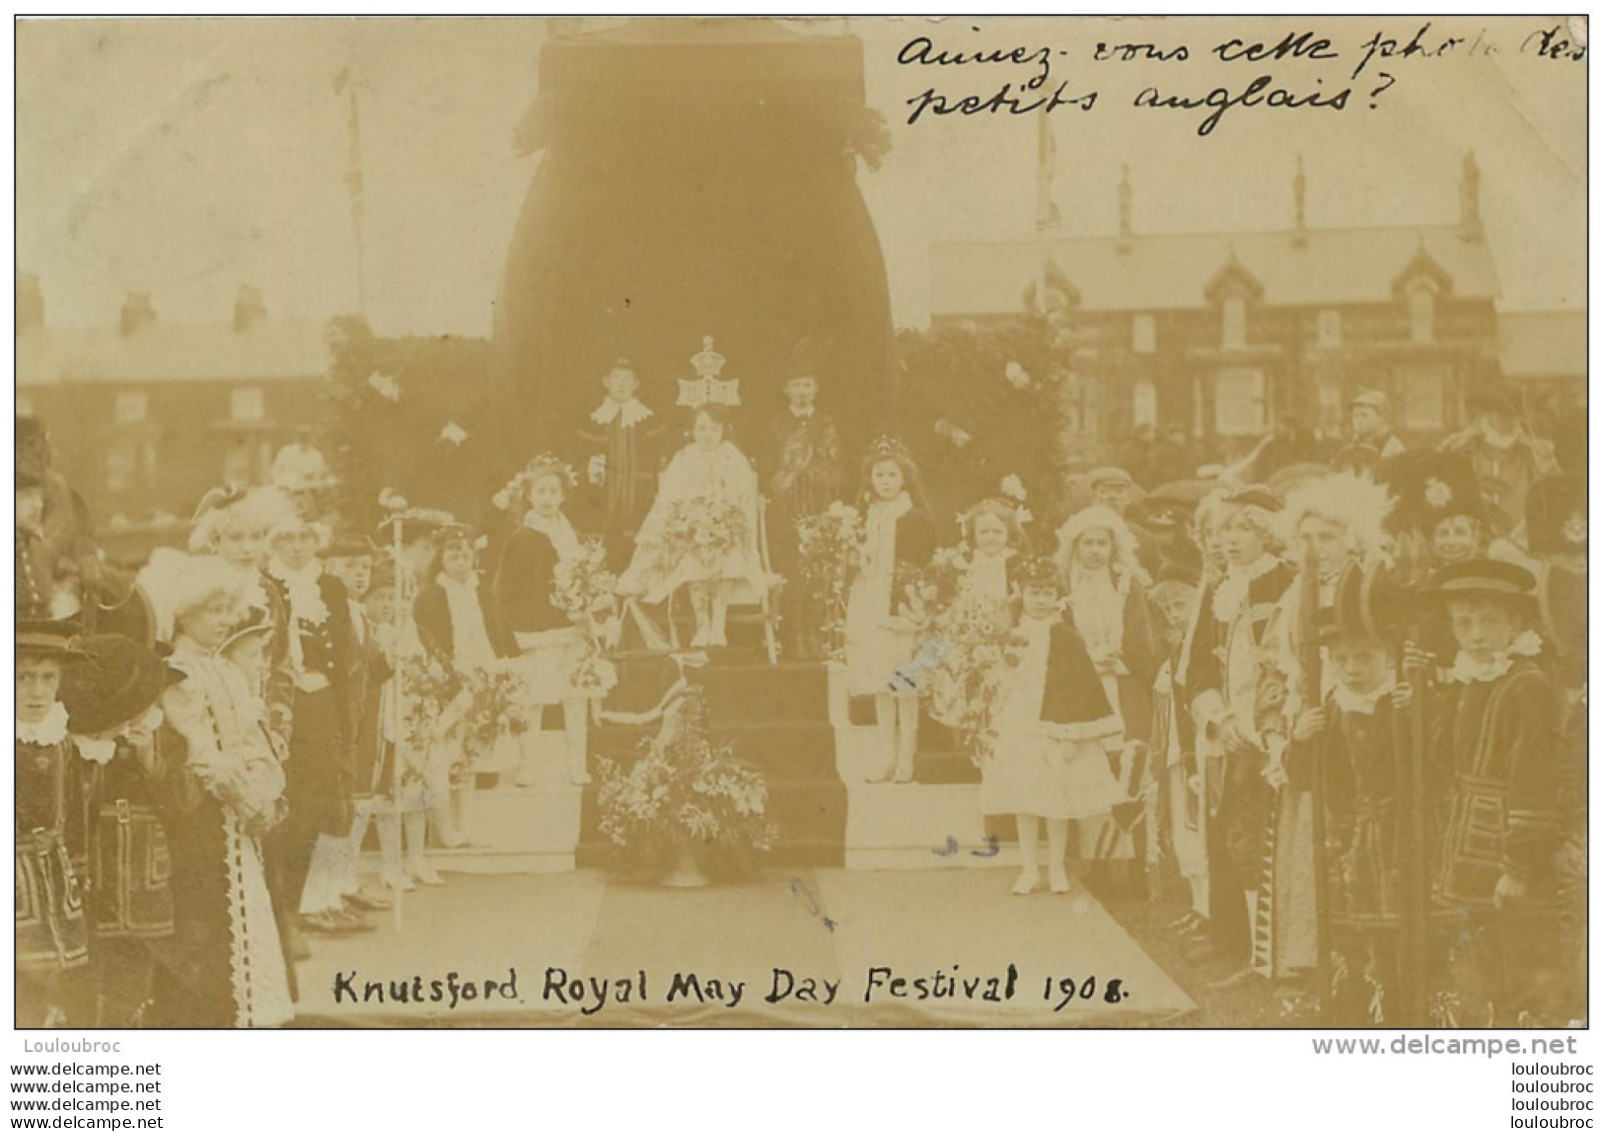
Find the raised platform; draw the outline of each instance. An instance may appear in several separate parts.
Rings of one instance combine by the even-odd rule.
[[[837,665],[765,662],[756,649],[713,650],[708,666],[690,669],[687,678],[706,692],[715,735],[763,772],[780,837],[768,865],[779,868],[844,867],[850,870],[983,869],[1016,863],[1011,827],[982,819],[977,805],[978,773],[944,728],[924,722],[913,784],[868,784],[880,757],[871,701],[849,699],[844,671]],[[611,844],[598,832],[597,785],[581,789],[568,783],[562,731],[546,728],[532,739],[537,749],[537,781],[530,787],[516,787],[509,771],[496,789],[474,791],[472,835],[483,846],[437,851],[438,868],[463,873],[549,873],[604,865]],[[608,702],[609,711],[644,714],[656,705],[678,674],[670,659],[658,653],[619,658],[620,686]],[[588,741],[592,773],[603,758],[630,764],[657,730],[658,722],[592,724]],[[549,711],[546,727],[561,722]]]

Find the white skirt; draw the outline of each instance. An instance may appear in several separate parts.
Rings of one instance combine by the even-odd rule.
[[[982,778],[979,795],[981,810],[985,815],[1024,814],[1046,819],[1085,819],[1108,814],[1114,805],[1125,800],[1120,784],[1113,774],[1100,740],[1061,740],[1039,733],[1016,733],[999,735],[991,755],[981,763]]]
[[[586,653],[586,645],[576,626],[569,626],[536,633],[518,633],[518,642],[522,650],[518,663],[528,690],[528,704],[535,708],[560,704],[566,700],[585,697],[573,687],[573,675]],[[538,725],[537,720],[531,720],[531,725]]]

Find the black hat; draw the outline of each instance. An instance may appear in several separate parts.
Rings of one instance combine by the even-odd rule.
[[[1484,518],[1484,503],[1471,460],[1462,453],[1420,450],[1405,452],[1385,462],[1377,478],[1385,484],[1398,502],[1387,519],[1387,528],[1395,532],[1410,530],[1429,536],[1440,522],[1446,518],[1463,515],[1479,520]]]
[[[796,343],[792,349],[781,372],[782,382],[805,377],[817,378],[819,369],[815,346],[811,340],[804,338]]]
[[[1242,506],[1253,506],[1271,512],[1277,512],[1282,509],[1282,501],[1266,487],[1261,485],[1243,485],[1228,490],[1222,498],[1222,502]]]
[[[17,620],[15,628],[15,655],[20,656],[52,657],[67,662],[83,660],[83,654],[76,644],[80,626],[76,618],[68,618],[63,620]]]
[[[1541,479],[1532,484],[1526,495],[1526,519],[1528,547],[1531,553],[1545,556],[1563,553],[1587,554],[1587,485],[1584,476],[1566,475]]]
[[[85,658],[70,671],[62,687],[61,700],[67,710],[71,733],[93,736],[109,731],[140,717],[157,702],[165,688],[185,677],[167,666],[154,651],[119,635],[104,634],[81,638],[77,643]]]
[[[353,532],[342,531],[336,533],[322,553],[325,558],[357,558],[370,557],[377,551],[370,538]]]
[[[1033,586],[1051,586],[1055,589],[1060,589],[1062,584],[1057,565],[1053,558],[1045,556],[1029,556],[1019,560],[1016,569],[1016,578],[1020,589]]]
[[[230,627],[224,640],[218,645],[216,652],[221,655],[234,645],[249,636],[270,633],[274,627],[273,623],[266,610],[258,606],[249,606],[245,616]]]
[[[98,633],[119,635],[147,648],[154,645],[156,637],[156,614],[144,589],[136,584],[120,603],[108,606],[97,602],[94,625]]]
[[[1476,558],[1444,566],[1432,577],[1429,591],[1439,597],[1471,596],[1490,597],[1522,602],[1534,602],[1536,579],[1529,570],[1514,563],[1486,558]]]
[[[1408,592],[1384,563],[1350,562],[1337,578],[1333,605],[1328,609],[1321,608],[1316,617],[1317,632],[1322,641],[1343,637],[1367,637],[1390,641],[1406,632],[1409,621]]]

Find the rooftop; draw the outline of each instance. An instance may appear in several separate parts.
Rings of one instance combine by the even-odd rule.
[[[167,324],[155,320],[126,335],[116,327],[73,329],[35,326],[16,336],[17,385],[24,387],[69,383],[150,383],[164,381],[270,381],[324,376],[331,364],[324,323],[312,320],[264,320],[237,332],[231,324]]]
[[[1387,301],[1397,280],[1422,252],[1446,273],[1455,297],[1494,300],[1500,292],[1490,249],[1484,239],[1464,239],[1458,226],[1429,226],[1239,232],[1066,238],[1044,233],[1004,241],[939,243],[931,248],[931,313],[936,316],[979,316],[1020,312],[1025,290],[1050,261],[1078,292],[1081,310],[1109,312],[1199,309],[1207,306],[1207,286],[1233,258],[1262,285],[1265,304],[1289,306],[1329,306]]]

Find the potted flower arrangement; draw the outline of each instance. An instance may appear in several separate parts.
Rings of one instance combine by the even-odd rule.
[[[733,876],[749,872],[777,838],[777,825],[766,815],[767,791],[763,775],[711,738],[705,697],[693,688],[668,706],[658,735],[642,742],[641,756],[628,767],[607,759],[601,760],[600,827],[616,848],[615,859],[624,870],[657,875],[664,886],[701,886],[709,882],[706,874]]]
[[[797,523],[801,576],[807,585],[809,594],[822,606],[824,614],[820,630],[824,659],[839,664],[845,659],[845,616],[850,572],[863,536],[863,519],[858,509],[838,500],[820,512],[802,517]]]
[[[607,568],[605,548],[599,540],[587,540],[579,557],[558,563],[553,574],[552,603],[565,612],[578,628],[586,647],[585,655],[569,677],[574,689],[584,698],[602,698],[616,686],[618,679],[614,665],[604,657],[609,633],[616,622],[616,576]]]

